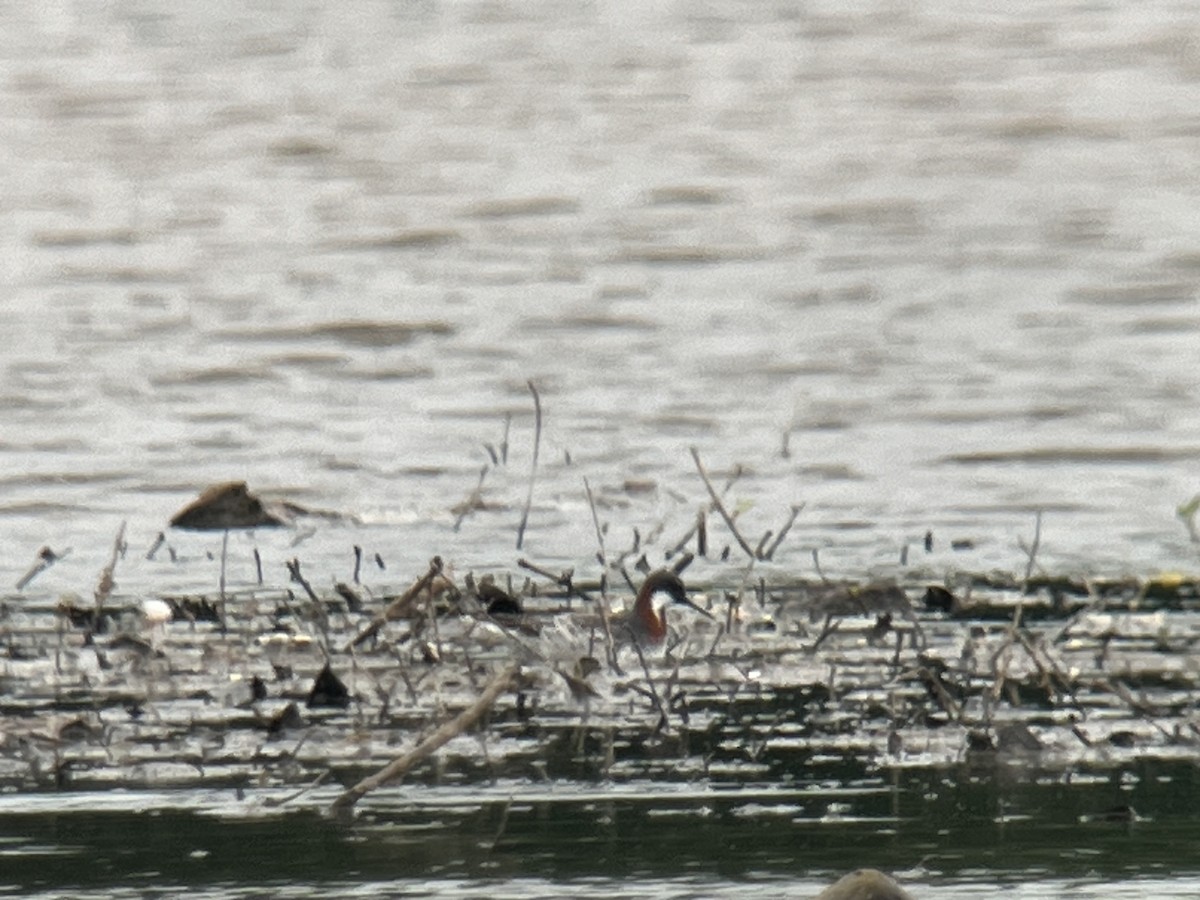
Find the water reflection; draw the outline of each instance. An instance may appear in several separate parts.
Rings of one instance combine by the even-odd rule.
[[[1061,782],[1019,781],[1004,785],[959,775],[902,777],[890,789],[861,792],[795,790],[665,792],[598,791],[588,799],[552,788],[513,785],[486,791],[473,802],[455,790],[412,792],[370,805],[350,829],[304,810],[251,819],[235,815],[242,801],[213,793],[209,812],[180,810],[171,794],[130,794],[105,801],[106,810],[72,809],[71,794],[45,798],[46,811],[7,811],[4,817],[5,883],[31,897],[66,890],[179,890],[207,897],[236,896],[238,891],[285,888],[300,896],[338,895],[372,886],[415,893],[430,890],[480,897],[488,889],[513,897],[522,889],[597,891],[615,884],[654,896],[723,896],[736,884],[796,896],[869,857],[873,864],[899,872],[920,896],[984,895],[1003,884],[1006,896],[1050,897],[1069,886],[1073,896],[1130,896],[1156,872],[1176,874],[1160,896],[1183,896],[1200,881],[1179,873],[1190,839],[1189,811],[1195,803],[1189,766],[1170,765],[1129,772],[1084,789]],[[1079,810],[1108,802],[1117,796],[1158,813],[1134,824],[1116,819],[1080,823]],[[847,812],[838,816],[816,815],[840,797]],[[1119,782],[1137,785],[1125,793]]]

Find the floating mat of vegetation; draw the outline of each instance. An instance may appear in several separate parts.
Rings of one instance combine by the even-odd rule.
[[[2,747],[0,785],[9,791],[193,788],[278,789],[281,796],[315,785],[348,789],[420,746],[429,749],[394,773],[432,783],[487,783],[496,779],[749,783],[845,778],[849,765],[864,776],[967,765],[1065,773],[1105,772],[1139,761],[1193,759],[1197,752],[1195,644],[1200,637],[1195,580],[1181,578],[1102,583],[1049,578],[1023,583],[993,575],[899,584],[762,581],[742,588],[690,585],[713,619],[678,608],[663,646],[639,648],[611,643],[600,588],[526,567],[512,592],[467,577],[457,582],[436,563],[406,591],[377,597],[348,584],[320,594],[294,571],[300,591],[262,589],[228,594],[222,626],[215,596],[164,596],[149,604],[100,592],[94,607],[9,596],[0,608]],[[436,764],[420,765],[436,749]]]

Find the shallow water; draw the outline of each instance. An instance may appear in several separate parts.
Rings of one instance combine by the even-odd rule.
[[[1177,872],[1195,834],[1185,820],[1081,826],[1068,820],[1031,827],[1015,815],[1006,826],[964,811],[954,817],[950,837],[909,818],[847,821],[841,827],[806,821],[796,798],[757,797],[759,811],[742,813],[747,804],[702,790],[674,797],[623,795],[584,802],[517,790],[511,804],[485,796],[474,803],[437,797],[437,791],[411,792],[402,809],[376,809],[349,831],[318,816],[293,813],[284,818],[216,818],[182,806],[196,798],[150,793],[131,802],[110,799],[104,811],[72,811],[71,795],[54,797],[53,815],[10,814],[4,816],[5,892],[27,896],[61,896],[63,891],[104,891],[106,896],[156,896],[182,892],[207,898],[271,895],[300,897],[373,895],[482,897],[607,896],[619,889],[657,898],[730,897],[748,890],[769,897],[813,896],[827,880],[868,852],[898,873],[920,897],[1192,897],[1200,878]],[[905,868],[901,859],[919,845],[940,850],[938,863]],[[1061,844],[1063,829],[1073,829],[1082,846],[1072,852]]]
[[[814,548],[827,574],[895,573],[906,545],[928,569],[1024,570],[1036,510],[1044,510],[1038,560],[1052,571],[1117,574],[1194,568],[1196,554],[1174,510],[1197,491],[1200,420],[1195,371],[1200,322],[1194,284],[1200,253],[1194,156],[1200,69],[1193,16],[1175,4],[981,5],[642,3],[513,4],[508,2],[309,4],[68,3],[4,6],[0,78],[1,284],[0,582],[12,587],[44,544],[67,556],[30,584],[34,597],[90,596],[122,520],[131,549],[116,571],[124,593],[213,589],[220,538],[170,533],[170,549],[142,558],[171,515],[207,483],[235,478],[356,520],[230,537],[230,584],[254,582],[257,549],[268,586],[287,583],[283,560],[298,556],[315,584],[350,578],[354,544],[365,549],[370,585],[403,585],[435,553],[466,569],[510,570],[533,450],[532,380],[546,414],[525,556],[596,576],[596,539],[583,479],[594,491],[610,557],[636,544],[655,561],[688,530],[706,495],[687,450],[695,446],[718,481],[744,467],[727,497],[752,543],[806,505],[768,572],[810,573]],[[739,881],[677,882],[655,876],[641,886],[662,896],[721,895]],[[1102,894],[1170,896],[1171,887],[1132,880]],[[481,508],[454,524],[485,465]],[[437,891],[498,892],[470,881],[437,881]],[[1087,897],[1088,885],[1049,879],[1046,890]],[[962,896],[972,885],[929,886],[928,896]],[[710,521],[714,556],[731,539]],[[729,577],[727,565],[698,563],[704,576]],[[507,463],[497,457],[511,413]]]

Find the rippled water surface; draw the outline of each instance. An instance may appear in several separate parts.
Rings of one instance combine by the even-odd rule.
[[[1038,561],[1055,572],[1137,574],[1194,567],[1195,550],[1174,510],[1200,490],[1199,305],[1200,18],[1180,3],[990,4],[635,2],[85,3],[0,4],[0,193],[6,200],[0,239],[0,577],[11,589],[44,544],[66,555],[28,590],[89,596],[123,519],[131,550],[116,573],[126,593],[213,588],[220,538],[170,533],[170,551],[143,558],[169,517],[206,484],[232,478],[353,519],[230,538],[230,583],[252,581],[257,548],[268,584],[287,583],[283,560],[297,555],[320,585],[349,577],[355,544],[380,557],[369,578],[404,582],[436,552],[462,570],[511,567],[534,446],[533,382],[544,408],[539,467],[523,554],[595,575],[596,536],[583,479],[593,489],[610,554],[635,545],[655,558],[688,531],[707,496],[688,449],[695,447],[718,482],[742,468],[727,498],[752,541],[805,505],[769,571],[810,574],[815,548],[827,573],[889,573],[933,531],[932,569],[1023,570],[1037,510],[1044,511]],[[736,882],[648,881],[648,896],[724,896]],[[1138,896],[1077,885],[1012,888],[1011,896]],[[462,896],[554,894],[557,887],[512,880],[500,892],[465,881]],[[928,897],[968,895],[961,885],[929,888]]]

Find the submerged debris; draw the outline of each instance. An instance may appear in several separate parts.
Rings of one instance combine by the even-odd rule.
[[[312,708],[325,707],[344,708],[350,705],[350,694],[346,686],[334,673],[327,662],[315,679],[307,700],[307,707]]]

